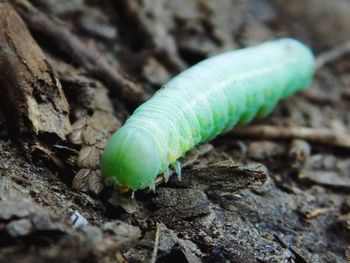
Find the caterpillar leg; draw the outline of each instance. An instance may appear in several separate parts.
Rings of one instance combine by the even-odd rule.
[[[167,183],[171,174],[171,172],[168,166],[166,170],[163,174],[163,175],[165,183]]]
[[[150,186],[149,184],[149,189],[153,192],[155,192],[155,188],[156,188],[155,182],[153,182]]]
[[[181,165],[179,161],[175,161],[172,165],[173,169],[174,168],[179,180],[180,182],[181,180],[182,173],[181,169]]]

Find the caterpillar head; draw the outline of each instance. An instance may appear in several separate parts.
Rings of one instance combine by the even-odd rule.
[[[152,135],[149,134],[140,129],[133,127],[124,126],[115,133],[109,140],[103,154],[101,164],[102,175],[109,181],[114,182],[119,189],[128,190],[136,190],[154,186],[155,179],[160,170],[161,165],[160,156],[157,145]]]

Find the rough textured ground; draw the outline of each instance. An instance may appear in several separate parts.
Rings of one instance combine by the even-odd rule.
[[[350,259],[350,159],[348,150],[300,140],[279,140],[237,139],[232,134],[224,135],[190,153],[182,162],[187,165],[181,183],[173,176],[167,184],[160,184],[155,193],[140,191],[135,193],[135,199],[105,187],[98,168],[100,155],[108,136],[122,124],[138,103],[154,92],[174,74],[204,58],[228,50],[254,44],[281,36],[297,37],[313,48],[317,55],[350,39],[350,2],[346,0],[295,0],[291,1],[265,0],[199,0],[183,1],[141,0],[104,1],[88,0],[58,1],[31,0],[29,9],[27,0],[10,1],[21,16],[55,72],[70,107],[69,117],[72,128],[65,140],[44,131],[34,133],[29,130],[18,133],[10,126],[11,110],[2,108],[0,119],[0,262],[150,262],[156,245],[156,262],[344,262]],[[307,127],[345,133],[350,131],[349,103],[350,69],[349,56],[344,56],[318,70],[311,89],[284,100],[267,119],[254,122],[279,127]],[[135,93],[123,91],[120,86],[128,87]]]

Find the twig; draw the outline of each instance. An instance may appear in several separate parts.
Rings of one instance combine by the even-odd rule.
[[[150,262],[153,263],[157,262],[156,261],[158,250],[159,245],[160,229],[160,225],[161,224],[157,223],[156,230],[155,241],[154,248],[152,253],[152,257]]]
[[[332,62],[336,60],[349,53],[350,53],[350,41],[346,42],[341,45],[337,46],[330,50],[324,52],[317,56],[315,66],[316,70],[318,70],[327,64]]]
[[[326,145],[334,146],[350,150],[350,136],[344,133],[338,133],[331,130],[325,129],[318,129],[302,127],[279,127],[264,125],[249,125],[251,126],[237,127],[228,134],[239,137],[252,138],[269,139],[273,140],[288,139],[300,139],[315,143]]]
[[[99,78],[108,87],[110,87],[112,92],[116,91],[126,100],[135,105],[139,104],[149,98],[149,96],[141,87],[110,64],[108,62],[98,51],[93,45],[86,46],[79,38],[72,34],[68,29],[57,22],[51,19],[45,14],[39,11],[26,0],[13,0],[11,2],[26,22],[30,28],[43,34],[50,38],[62,51],[67,53],[89,72]]]
[[[36,150],[41,152],[47,156],[47,158],[54,162],[59,168],[64,169],[65,166],[63,161],[56,155],[50,150],[43,146],[39,144],[35,144],[31,146],[31,150],[33,151]]]

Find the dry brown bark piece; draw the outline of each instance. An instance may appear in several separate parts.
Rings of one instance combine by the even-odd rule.
[[[1,107],[5,112],[12,124],[19,132],[31,132],[36,134],[43,133],[50,133],[55,134],[62,139],[70,132],[71,128],[68,116],[69,110],[69,106],[62,89],[61,85],[49,63],[47,61],[42,51],[32,37],[23,21],[9,3],[0,1],[0,73]]]
[[[189,188],[204,189],[208,193],[216,193],[220,194],[225,193],[232,193],[242,189],[262,187],[269,177],[269,173],[266,167],[258,163],[253,163],[247,166],[232,162],[231,160],[227,160],[209,166],[205,168],[196,168],[188,171],[188,176],[182,177],[182,182],[186,184]]]
[[[332,146],[341,148],[346,150],[350,150],[350,137],[347,133],[342,133],[328,129],[320,129],[304,127],[280,127],[268,125],[251,125],[247,126],[237,127],[227,134],[237,137],[258,139],[277,140],[281,140],[298,139],[307,141],[312,143]]]
[[[53,41],[58,48],[63,52],[68,54],[90,73],[100,79],[106,86],[110,87],[111,92],[117,93],[119,95],[134,106],[138,105],[148,99],[151,96],[145,92],[142,87],[132,80],[131,78],[114,67],[102,56],[93,44],[87,45],[81,40],[73,34],[65,27],[31,5],[31,3],[26,0],[13,0],[12,3],[31,29],[38,31]]]

